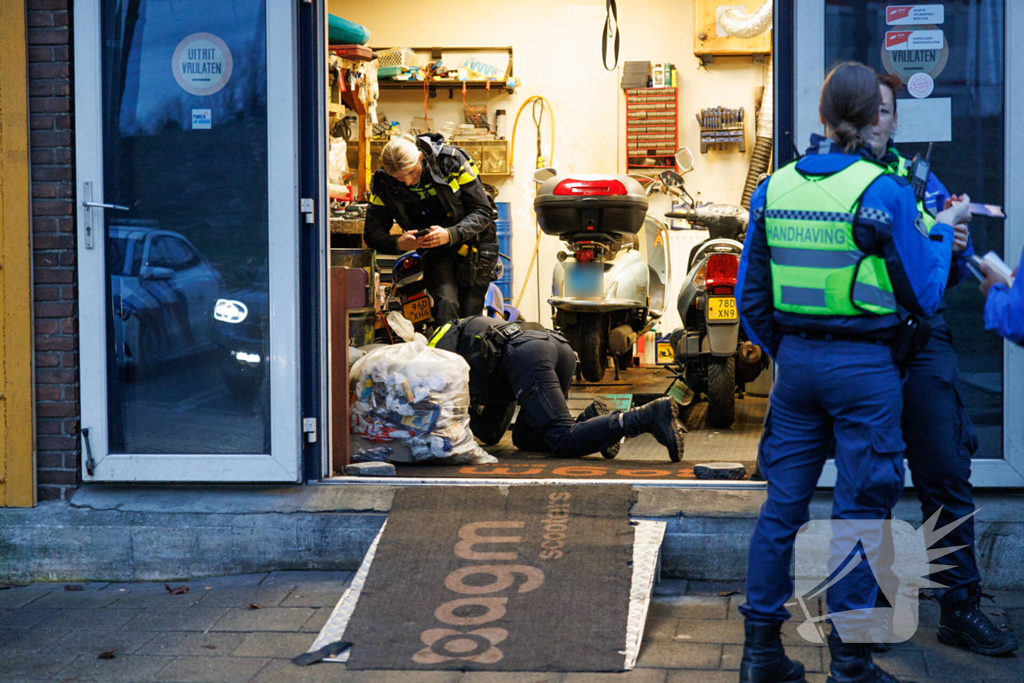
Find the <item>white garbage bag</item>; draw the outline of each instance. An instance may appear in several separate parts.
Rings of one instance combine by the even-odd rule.
[[[440,460],[453,464],[487,464],[498,462],[476,444],[469,426],[469,366],[460,355],[428,346],[419,340],[379,348],[368,353],[358,360],[350,371],[350,386],[353,397],[351,412],[351,432],[354,445],[369,441],[372,445],[399,443],[407,448],[413,461]]]

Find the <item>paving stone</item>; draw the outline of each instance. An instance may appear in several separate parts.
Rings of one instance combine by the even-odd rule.
[[[85,591],[66,591],[61,589],[50,593],[31,604],[33,607],[62,609],[67,608],[101,608],[106,607],[120,600],[125,595],[120,593],[99,590]]]
[[[735,672],[718,671],[700,671],[690,670],[678,671],[667,671],[667,676],[666,683],[736,683],[737,675]]]
[[[996,605],[1006,608],[1024,608],[1024,591],[987,590],[983,588],[984,592],[992,595]],[[989,600],[983,599],[981,605],[992,604]]]
[[[563,683],[565,675],[564,673],[540,672],[466,672],[458,679],[458,683]]]
[[[212,630],[217,631],[239,631],[243,632],[258,631],[277,631],[296,632],[316,613],[310,608],[266,608],[262,609],[229,609],[216,624]]]
[[[205,608],[197,607],[154,609],[145,611],[128,623],[127,629],[143,631],[208,631],[228,610],[224,608]]]
[[[1012,657],[995,658],[982,656],[963,650],[943,645],[937,642],[933,633],[928,642],[922,643],[923,657],[928,675],[936,679],[945,680],[951,677],[969,675],[978,678],[990,678],[1011,677],[1016,681],[1024,680],[1024,659],[1018,654]]]
[[[228,576],[202,577],[189,579],[188,584],[193,590],[200,590],[222,588],[233,588],[259,585],[270,576],[270,572],[263,572]]]
[[[327,588],[297,586],[279,605],[283,607],[322,607],[326,606],[335,607],[345,591],[349,587],[350,582]]]
[[[96,656],[103,652],[112,650],[118,655],[134,654],[141,648],[156,637],[157,633],[151,632],[124,630],[99,630],[85,629],[73,631],[60,640],[55,647],[58,651]]]
[[[286,660],[273,660],[252,679],[251,683],[349,683],[351,674],[347,672],[345,664],[332,662],[320,663],[311,666],[299,667]],[[453,683],[454,679],[445,679],[443,683]],[[385,679],[377,679],[382,683]],[[378,673],[392,673],[390,672],[374,672]]]
[[[110,606],[119,609],[183,608],[192,606],[205,597],[204,593],[189,585],[189,592],[176,595],[171,594],[166,588],[164,583],[151,583],[147,582],[107,588],[107,590],[120,595],[119,599]],[[180,582],[167,582],[172,588],[187,584]]]
[[[619,673],[567,673],[562,683],[665,683],[667,673],[665,670],[657,669],[636,668],[631,671]]]
[[[667,641],[672,640],[675,634],[679,619],[665,618],[648,617],[643,634],[643,642],[662,641]]]
[[[156,634],[154,638],[139,650],[137,654],[176,656],[225,656],[231,654],[236,647],[245,640],[245,634],[237,633],[209,633],[180,631]]]
[[[4,654],[0,659],[0,680],[6,681],[16,678],[36,677],[40,678],[51,677],[78,659],[79,655],[67,653],[52,653],[42,656],[30,653],[14,652]]]
[[[874,662],[884,670],[896,676],[909,676],[913,678],[923,675],[927,672],[925,664],[924,653],[919,649],[893,649],[887,652],[879,653],[873,653],[872,657]],[[830,662],[830,657],[825,656],[826,662]]]
[[[787,645],[785,649],[787,656],[804,664],[806,671],[810,673],[819,673],[825,671],[822,659],[822,649],[817,647],[791,646]],[[738,671],[742,657],[742,644],[737,645],[723,645],[721,669],[733,671]]]
[[[463,672],[417,671],[357,671],[347,670],[345,664],[335,663],[324,663],[300,668],[285,660],[274,660],[252,679],[252,683],[336,683],[340,682],[345,683],[456,683]]]
[[[705,644],[666,642],[642,643],[637,666],[639,668],[718,669],[720,665],[722,645],[716,644]]]
[[[653,594],[656,596],[677,596],[686,594],[688,581],[677,579],[663,579],[654,585]]]
[[[7,630],[0,633],[0,654],[12,652],[37,652],[47,649],[66,635],[66,633],[29,630]]]
[[[745,582],[740,581],[734,582],[719,582],[697,581],[692,580],[688,582],[687,595],[719,596],[723,592],[729,592],[733,591],[740,592],[744,592],[746,587]]]
[[[673,639],[677,642],[742,644],[744,640],[744,634],[743,623],[735,620],[703,619],[679,619]]]
[[[0,610],[22,608],[44,597],[54,590],[52,585],[32,584],[32,585],[8,589],[0,591]]]
[[[173,658],[135,655],[126,655],[107,660],[89,656],[82,656],[59,672],[59,680],[93,680],[105,683],[113,683],[121,681],[152,681],[156,676]]]
[[[724,597],[710,596],[684,595],[671,597],[667,596],[654,598],[650,604],[649,616],[659,618],[700,619],[727,619],[728,600]]]
[[[341,584],[349,582],[354,572],[348,571],[281,571],[279,572],[272,572],[259,584],[265,586],[279,585],[283,584],[293,588],[300,585],[321,584]]]
[[[84,629],[93,630],[114,630],[119,629],[139,614],[142,614],[140,610],[83,609],[67,609],[57,610],[54,615],[36,625],[33,629],[68,631]]]
[[[153,680],[158,681],[173,681],[177,683],[244,683],[254,676],[269,663],[269,659],[222,657],[218,658],[182,656],[176,659],[166,666]]]
[[[259,632],[246,635],[240,645],[231,652],[232,657],[250,657],[283,658],[290,659],[307,651],[316,638],[316,634],[310,633],[288,633]]]
[[[60,610],[50,609],[37,609],[29,607],[13,610],[0,610],[0,630],[15,629],[29,629],[46,620],[58,614]]]
[[[312,617],[301,627],[300,631],[310,633],[319,633],[327,622],[334,609],[335,605],[330,605],[318,609]]]
[[[257,585],[253,586],[238,586],[214,588],[201,594],[200,607],[229,607],[246,608],[251,604],[257,604],[266,607],[276,607],[286,598],[290,595],[293,589],[282,585],[265,587]]]

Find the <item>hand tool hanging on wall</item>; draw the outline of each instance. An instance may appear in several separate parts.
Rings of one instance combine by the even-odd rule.
[[[738,143],[740,153],[745,152],[744,108],[730,109],[719,106],[711,109],[703,109],[697,117],[701,131],[701,153],[706,153],[710,145],[722,145],[734,143]]]
[[[618,64],[620,44],[620,35],[617,20],[617,8],[615,0],[606,0],[606,21],[603,28],[602,41],[602,62],[607,71],[611,71],[615,70]],[[608,41],[612,37],[614,41],[614,62],[610,68],[607,64]]]

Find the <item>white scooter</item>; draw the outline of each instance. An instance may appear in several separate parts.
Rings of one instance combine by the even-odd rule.
[[[583,378],[593,383],[604,377],[610,355],[615,361],[616,375],[631,364],[633,345],[667,311],[669,278],[668,230],[662,221],[647,215],[647,194],[635,179],[621,175],[583,175],[559,176],[554,168],[542,168],[534,174],[535,181],[540,184],[533,206],[543,233],[560,237],[570,249],[559,253],[553,276],[552,296],[548,301],[554,310],[554,326],[569,342],[579,356]],[[644,241],[644,258],[639,235]]]

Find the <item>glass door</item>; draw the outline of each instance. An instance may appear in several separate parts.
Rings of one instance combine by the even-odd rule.
[[[248,0],[210,3],[191,0],[90,0],[75,6],[79,274],[83,479],[114,481],[298,481],[300,449],[297,350],[297,245],[299,208],[296,164],[295,3]]]
[[[855,59],[882,73],[896,74],[906,87],[897,99],[898,124],[895,141],[903,156],[911,158],[934,143],[931,168],[952,193],[968,193],[974,201],[1002,205],[1009,217],[1024,209],[1018,167],[1024,160],[1024,132],[1007,124],[1024,110],[1024,80],[1009,65],[1024,22],[1024,9],[1003,0],[976,0],[908,6],[873,0],[796,0],[794,10],[794,136],[802,148],[812,132],[823,132],[818,113],[818,97],[825,72],[837,63]],[[1024,351],[983,330],[983,299],[973,279],[947,290],[945,317],[953,337],[960,370],[962,397],[978,433],[980,446],[972,465],[972,484],[986,486],[1024,486],[1024,399]],[[980,255],[992,250],[1016,266],[1024,239],[1024,225],[992,218],[975,218],[971,225],[974,248]],[[829,461],[820,483],[829,487],[835,481],[835,469]]]

